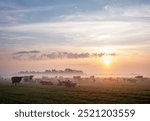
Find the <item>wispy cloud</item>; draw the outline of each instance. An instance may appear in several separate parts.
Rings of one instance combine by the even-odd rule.
[[[16,33],[26,33],[27,35],[32,33],[33,36],[37,36],[35,37],[39,39],[36,40],[31,38],[30,41],[34,42],[36,44],[40,44],[36,42],[38,41],[37,40],[43,40],[39,42],[46,42],[48,46],[49,45],[57,45],[62,42],[66,45],[71,47],[80,46],[84,47],[85,45],[86,47],[91,46],[112,45],[126,46],[124,45],[140,45],[147,44],[147,40],[148,42],[150,37],[149,33],[150,29],[150,24],[147,22],[131,22],[105,21],[84,21],[86,22],[80,21],[76,21],[70,22],[72,21],[69,22],[62,22],[44,23],[40,23],[24,25],[12,26],[4,28],[0,27],[0,30]]]
[[[38,13],[36,12],[47,11],[51,11],[57,9],[53,6],[39,6],[37,7],[24,8],[20,8],[12,10],[2,10],[1,13],[16,13],[14,14],[21,13],[29,13],[34,12]]]
[[[24,22],[16,25],[6,26],[0,26],[0,43],[4,43],[8,44],[11,43],[15,43],[15,45],[21,45],[25,46],[32,45],[40,45],[41,48],[51,48],[56,47],[53,49],[58,49],[58,46],[62,48],[68,48],[83,47],[88,48],[93,47],[112,46],[116,46],[120,47],[127,46],[125,47],[134,45],[134,47],[144,46],[149,44],[150,33],[150,23],[149,25],[150,17],[150,4],[139,4],[127,6],[119,7],[121,6],[114,6],[111,4],[104,4],[101,9],[97,9],[86,11],[75,10],[69,14],[56,14],[55,22],[49,21],[52,19],[46,19],[46,21],[35,22],[31,21],[28,24]],[[39,15],[41,11],[45,11],[45,10],[49,11],[60,8],[63,8],[67,5],[61,5],[56,7],[49,5],[45,6],[33,6],[28,9],[27,7],[23,8],[18,8],[13,10],[12,13],[17,13],[21,15],[25,15],[21,13],[29,13],[33,11],[38,11],[36,15]],[[17,18],[16,16],[10,17],[8,15],[9,20]],[[43,15],[47,17],[47,14]],[[6,35],[2,35],[3,32]],[[6,10],[8,13],[11,12]],[[42,18],[41,16],[37,18]],[[65,51],[70,49],[66,49]],[[9,14],[12,15],[14,14]]]
[[[87,53],[89,52],[84,53],[80,53],[64,52],[54,52],[46,53],[42,53],[39,51],[34,50],[32,51],[21,51],[14,53],[13,53],[12,57],[14,58],[12,59],[19,60],[41,60],[56,59],[76,59],[91,58],[101,58],[103,56],[115,56],[118,54],[114,53]]]
[[[59,19],[62,19],[64,21],[146,21],[150,20],[150,6],[149,4],[147,5],[143,5],[124,7],[120,7],[116,6],[106,5],[100,10],[93,11],[87,12],[79,12],[69,15],[63,15],[59,16],[58,20]]]
[[[40,53],[40,51],[34,50],[30,51],[20,51],[13,54],[13,55],[26,54],[33,54]]]
[[[112,46],[117,45],[121,46],[138,45],[145,45],[149,42],[150,34],[149,36],[150,28],[150,23],[149,25],[150,17],[150,5],[148,4],[124,6],[123,7],[117,6],[113,6],[111,2],[107,2],[111,4],[104,4],[100,9],[94,10],[85,11],[77,10],[78,11],[72,10],[74,11],[66,15],[65,11],[62,11],[63,14],[59,14],[59,12],[55,9],[65,8],[67,5],[61,5],[56,7],[51,5],[43,6],[35,6],[28,8],[27,7],[23,8],[18,8],[15,10],[9,11],[11,14],[6,15],[8,21],[18,21],[16,16],[19,16],[19,18],[24,19],[24,13],[28,13],[32,12],[37,11],[38,19],[30,16],[25,16],[25,20],[27,20],[27,23],[25,22],[12,26],[1,26],[0,29],[1,33],[6,33],[6,36],[0,36],[0,42],[2,41],[7,43],[10,41],[12,44],[13,42],[17,44],[27,42],[28,45],[33,44],[37,45],[42,43],[46,43],[45,47],[46,46],[53,47],[51,46],[56,46],[60,45],[68,47],[80,47],[78,46],[87,47],[92,47],[90,46],[99,47],[104,45],[108,45]],[[54,18],[56,19],[52,23],[51,18],[46,18],[54,15],[48,12],[44,13],[46,14],[41,14],[41,11],[46,11],[44,10],[48,11],[55,10],[57,14]],[[44,22],[42,21],[35,21],[40,19],[45,18]],[[15,37],[8,37],[12,34]],[[39,16],[44,15],[44,18]],[[116,3],[120,1],[115,1]],[[16,13],[14,15],[11,13]],[[69,5],[72,6],[74,5]]]

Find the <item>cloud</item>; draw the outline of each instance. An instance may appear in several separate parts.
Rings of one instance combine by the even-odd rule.
[[[118,6],[116,7],[109,4],[100,9],[95,9],[91,11],[81,11],[73,12],[69,14],[58,14],[54,17],[48,13],[48,15],[42,14],[44,17],[39,17],[38,15],[38,19],[34,19],[32,20],[39,20],[35,22],[31,21],[30,16],[24,19],[28,21],[28,22],[21,23],[13,25],[4,26],[0,26],[0,44],[3,46],[3,42],[6,46],[10,43],[14,44],[19,47],[21,44],[26,48],[30,46],[36,45],[37,47],[46,48],[52,48],[55,50],[62,48],[60,51],[66,51],[72,48],[77,48],[81,47],[87,50],[91,50],[91,48],[95,47],[100,48],[104,46],[108,46],[115,47],[116,51],[119,48],[136,46],[138,51],[140,46],[148,46],[150,38],[150,4],[144,5],[136,5],[121,7]],[[45,8],[41,7],[35,7],[35,11],[36,10],[42,11],[49,8]],[[29,13],[28,10],[20,9],[18,13]],[[56,21],[51,21],[51,18],[47,19],[49,15]],[[44,18],[47,17],[45,21],[41,21],[39,18]],[[54,56],[50,54],[49,57]],[[70,56],[76,56],[71,54],[70,54]],[[1,35],[3,32],[5,35]],[[12,34],[14,36],[9,36]],[[29,11],[32,10],[32,8]],[[18,17],[13,17],[16,18]]]
[[[91,55],[88,53],[79,53],[81,54],[75,53],[65,53],[68,59],[69,58],[87,58]]]
[[[51,53],[43,55],[50,59],[59,58],[69,58],[73,59],[82,58],[86,58],[90,57],[90,54],[88,53],[75,53],[61,52],[53,52]]]
[[[6,28],[0,27],[0,31],[5,31],[6,33],[10,32],[11,33],[18,33],[23,35],[37,37],[35,38],[30,38],[29,45],[31,41],[33,44],[47,43],[47,45],[51,46],[55,45],[58,46],[58,44],[63,43],[62,45],[64,45],[72,47],[78,47],[80,46],[85,47],[94,46],[99,47],[105,45],[117,45],[121,46],[130,45],[142,45],[146,43],[146,45],[150,37],[149,33],[150,29],[150,25],[149,22],[143,21],[146,19],[144,19],[140,21],[131,21],[131,20],[127,18],[122,21],[119,21],[118,17],[114,17],[115,20],[110,20],[104,21],[106,20],[96,21],[95,19],[96,17],[103,18],[103,16],[99,16],[99,14],[92,14],[94,15],[89,17],[91,19],[89,22],[88,20],[82,21],[82,17],[84,18],[88,18],[86,15],[80,16],[77,22],[75,18],[74,18],[69,21],[65,21],[59,22],[60,21],[52,22],[35,23],[29,24],[25,24],[13,26],[5,27]],[[22,41],[27,41],[28,39],[24,38],[20,38],[22,39]],[[20,41],[17,42],[20,43]]]
[[[109,5],[105,5],[103,8],[103,9],[93,11],[83,12],[79,12],[69,15],[62,15],[57,18],[60,19],[63,21],[93,21],[148,21],[150,18],[150,6],[149,4],[147,5],[143,5],[127,6],[122,7]]]
[[[114,53],[87,53],[89,52],[84,53],[80,53],[64,52],[56,52],[44,53],[40,53],[40,51],[35,51],[36,50],[32,51],[20,51],[13,54],[13,59],[18,60],[47,60],[51,59],[49,60],[56,59],[77,59],[92,58],[99,58],[103,56],[116,56],[116,54]]]
[[[35,54],[40,53],[40,51],[34,50],[30,51],[20,51],[13,54],[14,55],[20,55],[23,54],[21,55],[26,54]]]
[[[26,13],[30,12],[28,13],[35,12],[47,11],[51,11],[57,9],[53,6],[41,6],[43,7],[39,6],[41,7],[34,7],[30,8],[32,7],[24,9],[22,7],[22,9],[8,10],[2,11],[0,12],[9,13]]]

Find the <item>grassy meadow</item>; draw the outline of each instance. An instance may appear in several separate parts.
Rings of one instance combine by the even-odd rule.
[[[22,83],[16,86],[13,85],[9,83],[7,84],[1,84],[0,87],[0,103],[3,104],[32,104],[83,104],[126,104],[130,103],[135,104],[141,104],[150,103],[150,85],[146,84],[138,83],[140,84],[132,83],[126,83],[124,84],[116,82],[111,82],[111,83],[107,81],[104,83],[100,82],[94,83],[88,81],[82,80],[84,81],[78,81],[80,86],[73,88],[66,87],[62,86],[52,85],[41,85],[37,83]]]

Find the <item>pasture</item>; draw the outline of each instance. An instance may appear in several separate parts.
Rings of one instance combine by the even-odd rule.
[[[144,84],[138,83],[140,84],[132,83],[125,83],[125,84],[114,82],[110,83],[106,82],[104,83],[100,82],[96,83],[89,82],[85,80],[81,80],[83,81],[79,81],[79,87],[71,88],[62,86],[52,85],[41,85],[37,83],[22,83],[16,86],[14,86],[10,83],[6,84],[0,84],[0,103],[3,104],[55,104],[126,104],[130,103],[135,104],[141,104],[150,103],[150,85],[146,84]]]

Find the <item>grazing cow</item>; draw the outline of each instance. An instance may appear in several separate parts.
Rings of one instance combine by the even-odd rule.
[[[76,83],[69,81],[71,80],[66,81],[62,81],[58,80],[58,86],[73,87],[76,87],[78,85]]]
[[[58,80],[58,84],[56,85],[61,86],[65,86],[66,81],[62,81]]]
[[[12,84],[17,85],[18,82],[18,85],[21,81],[23,77],[12,77],[11,80],[12,80]]]
[[[58,84],[56,85],[61,86],[62,86],[62,81],[58,80]]]
[[[76,87],[78,85],[76,83],[72,82],[69,80],[67,82],[66,80],[65,86],[68,87]]]
[[[69,80],[65,81],[62,81],[58,80],[58,84],[56,85],[60,86],[71,87],[76,87],[77,85],[77,83],[75,83]]]

